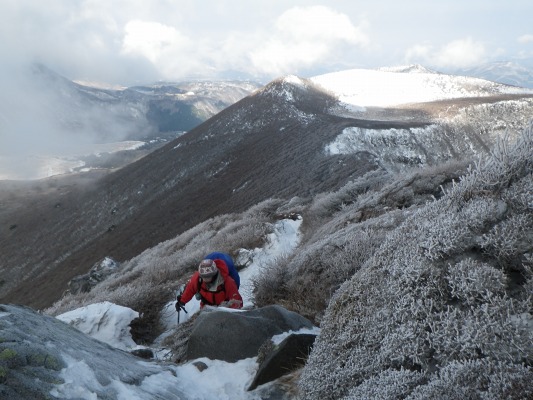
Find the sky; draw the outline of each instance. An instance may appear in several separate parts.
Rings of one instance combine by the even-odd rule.
[[[129,85],[164,80],[227,78],[250,78],[266,83],[282,75],[293,74],[305,77],[352,68],[369,68],[416,63],[439,70],[468,67],[495,60],[521,60],[530,62],[533,57],[533,26],[530,22],[533,6],[531,0],[445,0],[441,1],[407,0],[400,1],[388,0],[330,0],[326,2],[297,0],[55,0],[0,0],[0,57],[4,68],[15,70],[26,63],[41,62],[70,79],[119,85]]]
[[[163,369],[135,385],[124,383],[110,376],[110,383],[105,387],[96,379],[96,375],[86,361],[87,354],[82,354],[76,358],[66,356],[64,360],[67,365],[60,373],[64,383],[58,384],[50,393],[59,398],[70,398],[95,399],[99,391],[109,390],[117,399],[140,400],[149,400],[167,393],[174,393],[165,398],[181,398],[201,400],[223,399],[234,400],[260,400],[260,395],[246,390],[251,383],[258,368],[256,357],[242,360],[232,363],[204,358],[171,367],[173,373]],[[57,318],[74,326],[81,331],[116,348],[127,351],[143,347],[135,345],[131,337],[129,323],[139,315],[136,311],[108,302],[89,305],[61,314]],[[246,268],[240,271],[241,285],[239,290],[243,298],[245,307],[253,307],[252,278],[261,273],[263,267],[275,261],[278,257],[290,254],[299,243],[301,219],[297,220],[285,219],[276,223],[274,232],[269,235],[265,247],[248,250],[252,263]],[[173,301],[163,308],[163,325],[169,330],[159,338],[153,348],[158,358],[163,359],[167,351],[156,345],[177,325],[177,316]],[[194,299],[185,306],[189,314],[180,313],[180,324],[199,310],[199,303]],[[286,332],[272,337],[273,343],[278,344],[291,333],[319,333],[319,327],[293,332]],[[201,372],[191,363],[201,361],[209,367]],[[220,308],[220,312],[240,312],[242,311]]]
[[[533,70],[533,3],[529,0],[449,0],[435,1],[413,0],[330,0],[326,1],[283,0],[0,0],[0,176],[12,175],[14,168],[22,179],[31,179],[50,167],[40,157],[73,156],[90,144],[102,142],[102,131],[91,123],[103,117],[86,109],[86,115],[78,115],[85,123],[82,128],[72,129],[59,106],[65,98],[55,85],[46,84],[30,71],[30,66],[40,63],[72,81],[115,88],[166,81],[172,82],[202,79],[248,79],[264,84],[282,76],[293,75],[305,78],[356,68],[368,69],[420,63],[431,70],[448,73],[494,61],[513,61]],[[114,126],[115,120],[101,123],[121,141],[127,136],[125,124]]]

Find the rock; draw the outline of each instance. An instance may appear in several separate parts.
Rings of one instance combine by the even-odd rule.
[[[201,372],[207,369],[208,367],[205,363],[200,361],[195,361],[197,362],[193,362],[193,365]]]
[[[152,359],[154,358],[154,354],[152,350],[150,349],[134,349],[136,350],[132,350],[130,353],[138,357],[145,359]]]
[[[94,286],[105,279],[119,268],[119,263],[109,257],[105,257],[102,261],[95,263],[89,272],[86,274],[74,277],[68,284],[68,291],[72,294],[76,294],[90,292]]]
[[[188,344],[186,359],[191,360],[203,357],[231,362],[235,362],[239,360],[256,356],[261,345],[275,335],[290,331],[295,331],[305,328],[313,328],[312,322],[300,315],[277,305],[273,305],[249,311],[232,312],[219,309],[205,310],[198,316],[194,324]]]
[[[316,336],[312,334],[291,334],[278,345],[273,347],[271,352],[265,358],[261,363],[252,383],[247,390],[254,390],[258,386],[272,381],[283,376],[304,365],[314,343]]]

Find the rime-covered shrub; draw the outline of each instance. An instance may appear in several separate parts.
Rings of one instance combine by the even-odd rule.
[[[521,400],[533,398],[533,371],[525,366],[483,359],[478,360],[453,361],[440,370],[428,383],[418,386],[410,395],[403,398],[410,400],[443,399],[502,400]]]
[[[369,398],[403,398],[422,399],[431,398],[454,399],[523,399],[532,397],[533,334],[531,256],[533,249],[530,193],[533,164],[533,125],[512,145],[500,144],[488,159],[479,162],[457,183],[447,189],[443,197],[413,211],[402,224],[385,236],[382,244],[337,291],[330,302],[321,324],[321,332],[301,376],[300,386],[304,399]],[[372,383],[396,378],[398,389],[376,389]],[[415,379],[424,376],[427,381]]]
[[[360,195],[364,194],[370,191],[377,192],[387,183],[391,180],[390,174],[386,171],[382,169],[378,169],[370,172],[348,183],[336,192],[327,193],[319,195],[315,198],[309,210],[309,212],[317,217],[330,216],[344,207],[349,204],[355,203]]]
[[[399,370],[389,370],[384,371],[378,375],[370,378],[351,390],[342,400],[371,399],[400,399],[404,398],[411,393],[413,389],[425,383],[427,379],[423,373],[401,369]]]
[[[304,238],[295,255],[282,260],[278,260],[255,281],[256,304],[260,306],[269,304],[278,303],[315,321],[320,321],[324,311],[335,290],[346,280],[350,278],[374,253],[381,245],[386,235],[397,227],[419,207],[441,195],[443,187],[449,185],[460,176],[459,172],[466,171],[466,164],[462,162],[452,162],[423,170],[415,170],[405,176],[394,176],[382,170],[373,171],[354,181],[347,184],[337,192],[317,196],[306,210],[302,210]]]
[[[390,213],[381,218],[377,218],[357,224],[350,224],[320,238],[315,238],[299,248],[292,257],[277,260],[271,266],[266,266],[262,274],[254,281],[256,305],[261,306],[272,304],[281,304],[287,308],[299,313],[314,321],[319,321],[327,305],[335,290],[355,273],[361,266],[380,246],[387,232],[397,226],[403,218],[403,212]]]

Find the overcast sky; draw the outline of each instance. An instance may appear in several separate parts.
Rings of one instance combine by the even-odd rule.
[[[533,1],[529,0],[375,0],[371,1],[349,0],[309,1],[287,0],[0,0],[0,55],[4,69],[35,61],[41,62],[72,80],[85,80],[127,85],[162,80],[177,80],[189,78],[251,77],[266,82],[284,74],[296,74],[304,77],[349,68],[365,68],[416,63],[439,70],[470,66],[494,60],[529,59],[533,58]]]

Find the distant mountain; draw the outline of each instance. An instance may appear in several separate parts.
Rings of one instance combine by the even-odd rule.
[[[0,213],[0,273],[10,277],[3,282],[0,302],[18,302],[40,308],[49,305],[60,296],[72,277],[87,272],[94,263],[107,256],[119,261],[125,260],[216,215],[242,211],[269,198],[308,197],[335,190],[363,174],[380,168],[397,171],[486,153],[504,132],[514,136],[533,115],[532,92],[471,78],[461,78],[423,71],[409,72],[371,71],[348,71],[307,79],[290,76],[278,79],[223,110],[200,125],[141,159],[87,186],[71,177],[66,180],[55,178],[40,182],[35,188],[13,184],[10,191],[0,191],[0,201],[4,206]],[[146,92],[157,88],[130,89],[131,96],[147,96]]]
[[[262,86],[258,83],[246,81],[196,81],[192,82],[180,82],[176,83],[168,82],[154,84],[146,86],[137,86],[128,88],[127,90],[143,94],[149,103],[147,116],[148,120],[157,127],[159,132],[176,131],[184,131],[189,130],[221,111],[225,108],[247,96]]]
[[[505,61],[489,63],[476,67],[454,71],[455,73],[468,76],[473,76],[501,83],[520,87],[533,88],[533,69],[515,62]]]
[[[195,127],[212,116],[261,87],[258,83],[242,81],[161,82],[154,84],[126,88],[108,87],[98,84],[72,82],[41,64],[33,64],[29,71],[20,71],[14,83],[0,93],[0,127],[5,134],[0,140],[0,179],[38,179],[52,175],[96,168],[118,168],[142,156],[160,145]],[[94,145],[132,140],[145,142],[144,147],[134,146],[135,151],[105,156],[106,160],[95,159]]]
[[[29,103],[35,106],[26,110],[38,119],[40,114],[35,115],[34,107],[56,124],[55,129],[69,130],[72,135],[80,135],[89,134],[99,141],[107,143],[119,140],[145,139],[166,133],[190,130],[212,116],[261,87],[257,82],[220,81],[186,82],[165,82],[128,88],[106,88],[102,85],[76,83],[67,79],[41,64],[33,64],[29,72],[25,76],[28,102],[20,102],[20,108]],[[15,117],[11,115],[4,115],[8,120]]]

